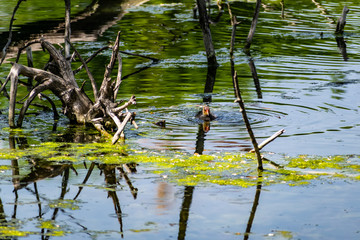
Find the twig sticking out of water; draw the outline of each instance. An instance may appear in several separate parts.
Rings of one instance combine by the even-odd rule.
[[[149,59],[153,61],[153,63],[157,63],[161,60],[159,59],[148,56],[140,54],[133,53],[119,50],[119,53],[127,54],[128,55],[141,57],[147,59]],[[103,47],[98,50],[92,55],[87,59],[86,60],[85,62],[88,63],[92,60],[98,55],[105,50],[106,50],[112,47],[109,46],[105,46],[107,47]],[[75,70],[74,69],[74,74],[77,74],[84,66],[83,64],[80,66]]]
[[[70,19],[71,15],[71,1],[69,0],[65,0],[65,34],[64,38],[65,52],[65,59],[69,59],[69,61],[71,56],[70,53],[70,47],[71,39],[70,41],[71,31],[70,23],[71,21]]]
[[[259,15],[261,4],[261,0],[257,0],[256,3],[255,10],[252,22],[248,36],[246,42],[244,49],[245,52],[249,51],[255,32],[256,27]]]
[[[255,150],[255,152],[257,156],[258,166],[258,170],[262,171],[263,169],[262,158],[260,154],[259,148],[255,137],[253,132],[249,121],[247,116],[245,108],[238,85],[237,72],[235,71],[233,78],[233,83],[235,90],[236,98],[235,102],[239,103],[240,109],[241,114],[242,112],[243,119],[245,123],[248,133],[250,137]]]
[[[229,13],[231,21],[232,29],[231,39],[230,46],[230,55],[232,59],[233,57],[233,52],[235,40],[236,32],[236,26],[241,22],[237,22],[236,16],[233,16],[232,13],[230,6],[230,5],[231,4],[227,3]]]
[[[335,34],[340,34],[342,35],[344,31],[344,29],[346,22],[346,18],[347,14],[350,10],[345,6],[344,6],[341,17],[338,20],[335,32]]]
[[[206,4],[204,0],[197,0],[197,3],[199,15],[199,20],[203,35],[203,39],[207,56],[208,64],[208,66],[215,67],[219,66],[218,65],[215,54],[214,46],[213,45],[211,33],[209,25],[209,18],[206,9]]]
[[[12,39],[12,31],[13,23],[16,19],[15,18],[16,11],[17,11],[21,3],[22,2],[26,0],[18,0],[17,4],[14,9],[13,12],[12,16],[10,21],[9,34],[8,40],[6,44],[2,50],[1,57],[0,65],[2,64],[5,59],[7,52],[9,46],[10,46]]]
[[[72,47],[76,55],[80,60],[85,68],[89,78],[90,79],[93,90],[94,95],[95,99],[95,101],[97,101],[98,95],[98,90],[96,82],[85,61],[81,56],[80,54],[71,42],[66,39],[66,43],[67,42],[65,46],[67,46],[67,44]]]
[[[278,137],[283,133],[286,131],[283,129],[282,129],[280,130],[279,131],[275,133],[271,136],[263,141],[263,142],[258,145],[258,149],[260,150],[268,144],[274,140]],[[255,152],[255,149],[253,149],[248,152],[252,152],[251,153]]]

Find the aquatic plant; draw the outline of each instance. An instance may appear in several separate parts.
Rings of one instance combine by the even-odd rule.
[[[257,162],[255,154],[251,153],[227,153],[208,155],[191,155],[178,152],[165,154],[134,151],[123,145],[113,145],[107,142],[103,143],[94,143],[84,144],[47,142],[25,149],[19,149],[13,150],[9,149],[0,151],[0,159],[19,160],[19,167],[29,168],[28,161],[32,160],[33,164],[43,165],[71,165],[79,167],[81,162],[94,162],[98,164],[106,164],[122,166],[124,164],[135,163],[164,179],[182,185],[204,185],[208,184],[229,185],[244,187],[254,186],[260,182],[266,185],[282,183],[293,185],[309,184],[313,179],[338,178],[344,178],[352,180],[360,180],[360,173],[359,156],[334,156],[324,157],[303,155],[295,157],[278,156],[279,165],[271,161],[265,161],[264,170],[260,176],[256,168]],[[9,165],[0,165],[0,169],[4,171],[9,169]]]

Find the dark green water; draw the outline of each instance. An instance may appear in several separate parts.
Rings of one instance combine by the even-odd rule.
[[[360,61],[359,1],[285,1],[282,9],[281,1],[263,1],[259,20],[251,50],[251,55],[259,80],[258,86],[254,83],[249,58],[241,51],[251,23],[255,1],[230,1],[232,12],[242,22],[238,25],[235,47],[235,68],[239,75],[239,83],[255,134],[260,142],[282,128],[287,132],[263,150],[270,156],[308,154],[322,155],[359,155]],[[84,57],[115,40],[116,33],[121,30],[121,50],[146,55],[160,59],[159,63],[133,56],[123,55],[123,81],[119,93],[120,98],[128,98],[134,93],[139,101],[135,107],[139,129],[127,128],[127,144],[132,148],[165,151],[180,151],[192,154],[200,151],[204,154],[243,151],[252,147],[238,107],[234,102],[229,53],[231,28],[227,8],[217,22],[211,25],[212,34],[219,64],[213,82],[206,83],[208,73],[201,32],[197,19],[192,18],[194,1],[148,1],[138,6],[105,5],[110,1],[100,1],[99,14],[87,24],[78,24],[79,29],[73,29],[76,46]],[[63,177],[47,178],[18,191],[18,197],[14,194],[10,169],[0,173],[1,204],[6,215],[0,217],[19,230],[30,232],[27,239],[42,239],[43,230],[40,219],[52,220],[56,230],[66,231],[66,235],[55,239],[162,239],[188,239],[244,239],[256,192],[256,188],[242,188],[223,186],[207,186],[185,187],[167,183],[162,177],[149,172],[147,167],[139,166],[136,174],[129,175],[134,186],[139,189],[135,200],[123,178],[112,190],[97,167],[77,199],[73,201],[88,171],[79,163],[76,167],[78,175],[70,170],[66,205],[57,209]],[[286,185],[263,186],[249,239],[358,239],[360,229],[358,225],[360,211],[357,200],[360,195],[358,182],[336,180],[329,182],[315,182],[305,187],[290,187]],[[43,112],[36,116],[30,114],[26,119],[23,134],[30,146],[49,141],[87,141],[82,129],[70,127],[66,118],[62,117],[54,132],[51,113]],[[17,34],[25,38],[32,38],[31,32],[40,32],[37,26],[56,25],[62,15],[62,5],[54,6],[54,13],[47,8],[47,3],[39,1],[39,7],[34,9],[45,14],[28,13],[22,9],[26,17],[19,17]],[[346,55],[341,53],[334,32],[335,22],[345,5],[350,8],[345,29]],[[0,97],[0,149],[9,149],[9,131],[7,127],[7,98]],[[194,116],[205,101],[218,118],[211,123],[210,131],[204,134]],[[95,59],[89,66],[99,83],[110,55],[108,51]],[[6,32],[13,5],[1,0],[1,11],[0,31]],[[78,16],[89,4],[86,0],[74,3],[74,16]],[[43,66],[49,56],[37,51],[33,56],[38,66]],[[211,18],[215,21],[218,15],[217,5],[212,1]],[[1,66],[0,77],[5,78],[9,70],[9,63]],[[166,119],[167,127],[163,130],[152,123]],[[80,83],[88,77],[82,72],[76,76]],[[1,165],[11,165],[10,159],[3,159]],[[28,167],[23,167],[22,175],[30,171]],[[6,34],[1,34],[1,42],[6,41]],[[36,199],[35,187],[37,187],[40,199]],[[57,34],[47,34],[55,39]],[[23,146],[18,140],[16,147]]]

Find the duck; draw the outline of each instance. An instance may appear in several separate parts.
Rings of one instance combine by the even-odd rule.
[[[166,121],[165,120],[161,120],[155,123],[154,124],[161,127],[161,128],[165,128],[166,126]]]
[[[217,118],[216,117],[216,116],[212,114],[211,114],[209,106],[203,106],[202,111],[199,111],[195,116],[195,117],[200,119],[204,121],[211,121]]]

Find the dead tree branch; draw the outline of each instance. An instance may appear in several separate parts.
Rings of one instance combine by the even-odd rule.
[[[229,13],[231,21],[232,29],[231,39],[230,46],[230,57],[233,58],[233,53],[235,41],[236,31],[236,26],[241,22],[237,22],[236,16],[233,16],[232,13],[230,6],[230,5],[231,4],[227,3]]]
[[[197,0],[197,4],[199,13],[199,20],[203,35],[203,39],[205,47],[208,62],[208,66],[215,67],[219,66],[218,65],[216,58],[214,47],[213,45],[211,33],[209,25],[209,18],[206,9],[206,4],[204,0]]]
[[[252,143],[254,147],[257,158],[258,164],[258,168],[261,172],[263,169],[262,158],[260,154],[259,148],[254,134],[253,132],[249,121],[247,115],[243,101],[241,95],[238,85],[237,73],[235,70],[235,73],[233,77],[233,81],[236,97],[236,98],[235,102],[239,103],[240,109],[241,114],[242,112],[243,119],[245,123],[248,133],[251,139]]]
[[[65,50],[65,59],[70,59],[70,44],[71,42],[70,38],[71,34],[71,29],[70,25],[71,21],[70,16],[71,18],[71,1],[69,0],[65,0],[65,34],[64,38]]]
[[[284,133],[285,131],[286,130],[283,129],[279,130],[279,131],[275,133],[271,136],[263,141],[263,142],[258,145],[258,149],[260,150],[268,144]],[[255,149],[253,149],[248,152],[252,152],[251,153],[255,152]]]
[[[343,34],[345,25],[346,23],[346,19],[347,15],[350,10],[345,6],[344,6],[341,17],[339,17],[336,28],[335,33],[336,34]]]
[[[87,59],[86,59],[85,63],[87,64],[88,63],[93,59],[99,54],[103,51],[110,48],[109,46],[105,46],[107,47],[103,47],[98,50]],[[82,65],[75,70],[74,69],[74,74],[77,74],[80,70],[81,72],[82,68],[85,66],[83,63]]]
[[[71,42],[68,43],[74,51],[77,57],[78,57],[82,64],[85,68],[88,76],[91,82],[92,87],[94,95],[95,101],[97,101],[98,95],[98,91],[96,82],[85,61],[83,59],[77,50],[73,45]]]
[[[261,0],[257,0],[256,3],[255,10],[252,22],[248,36],[246,42],[244,49],[245,51],[249,51],[250,47],[252,43],[253,37],[255,33],[255,31],[257,24],[258,19],[261,5]]]
[[[14,63],[7,78],[6,82],[3,86],[9,81],[11,81],[10,92],[9,115],[9,123],[10,127],[21,127],[27,110],[34,99],[40,94],[50,102],[54,112],[54,119],[58,119],[58,115],[54,103],[46,96],[42,95],[43,91],[48,90],[52,91],[62,102],[63,112],[71,121],[82,124],[91,123],[103,136],[114,139],[111,142],[116,143],[120,137],[128,121],[130,121],[136,126],[134,119],[135,114],[128,112],[127,108],[136,103],[136,99],[134,95],[126,102],[120,106],[115,100],[121,81],[121,59],[119,56],[119,38],[120,34],[118,34],[111,59],[105,72],[103,81],[100,90],[96,95],[98,96],[94,103],[76,83],[70,64],[58,50],[48,42],[42,39],[40,42],[44,49],[48,51],[52,59],[51,68],[47,71]],[[15,109],[17,90],[20,75],[33,79],[36,83],[35,87],[31,89],[22,106],[17,121],[15,125]],[[116,59],[119,59],[119,68],[116,80],[111,79],[111,72],[114,67]],[[106,129],[112,126],[107,124],[110,119],[118,129],[113,137]],[[85,67],[87,67],[85,62],[74,47],[76,53]],[[125,109],[126,113],[122,113]],[[91,73],[88,77],[91,78]]]
[[[119,52],[118,54],[118,68],[117,79],[115,83],[114,90],[114,100],[116,100],[119,88],[122,81],[122,58]]]
[[[6,57],[7,51],[11,43],[12,39],[12,30],[13,24],[16,19],[15,18],[16,11],[17,11],[21,3],[27,0],[18,0],[17,4],[14,9],[13,12],[10,22],[9,31],[9,35],[8,40],[3,49],[2,50],[2,56],[1,60],[0,65],[2,64]]]
[[[111,58],[109,63],[106,67],[103,80],[101,85],[100,90],[99,100],[101,101],[107,99],[114,101],[113,89],[115,84],[111,79],[110,75],[114,67],[116,59],[118,55],[120,38],[120,32],[118,32],[116,40],[114,44],[114,45]]]

